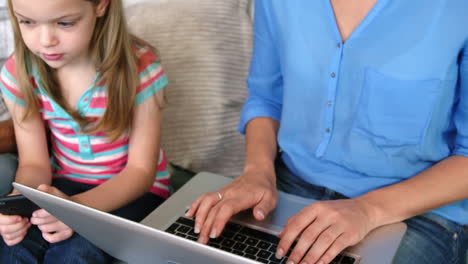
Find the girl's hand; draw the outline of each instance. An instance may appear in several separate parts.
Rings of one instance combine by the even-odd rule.
[[[34,212],[30,220],[32,224],[36,225],[42,233],[44,239],[50,243],[56,243],[65,240],[69,238],[74,234],[73,230],[43,209],[39,209]],[[54,187],[49,186],[43,184],[38,187],[38,190],[49,193],[56,196],[66,199],[70,199],[70,197],[66,195]]]
[[[298,240],[288,260],[294,263],[319,263],[324,264],[329,263],[342,251],[349,246],[355,245],[359,242],[375,227],[371,221],[369,212],[364,204],[353,199],[347,199],[345,200],[324,201],[316,202],[300,211],[300,212],[289,219],[280,235],[281,240],[277,248],[276,257],[283,257],[297,238]]]
[[[6,245],[11,246],[15,245],[19,243],[23,240],[26,235],[28,230],[31,225],[29,222],[28,218],[19,216],[4,215],[0,214],[0,233]]]
[[[265,173],[258,171],[256,172],[246,173],[242,176],[236,179],[231,183],[218,191],[204,194],[194,201],[186,215],[188,217],[195,217],[195,233],[200,233],[198,242],[207,244],[209,238],[216,238],[221,234],[226,224],[233,215],[243,210],[253,208],[253,214],[256,220],[263,220],[268,213],[275,208],[278,196],[275,181],[269,179],[276,179],[273,177],[268,177],[259,173]]]

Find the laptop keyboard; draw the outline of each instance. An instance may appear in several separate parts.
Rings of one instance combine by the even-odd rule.
[[[276,247],[279,242],[279,238],[277,236],[260,231],[244,226],[235,223],[229,222],[226,226],[223,232],[218,238],[209,240],[208,245],[241,256],[263,263],[270,264],[281,264],[285,263],[292,250],[290,249],[284,258],[278,259],[275,257]],[[198,239],[198,234],[194,233],[194,220],[185,217],[181,217],[166,230],[166,232],[195,241]],[[359,264],[359,257],[343,252],[330,263],[335,264]]]

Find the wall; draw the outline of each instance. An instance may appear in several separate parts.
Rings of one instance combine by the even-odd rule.
[[[140,2],[147,1],[158,1],[156,0],[123,0],[124,5],[128,6],[129,5]],[[6,6],[6,0],[0,0],[0,7],[2,7]],[[31,0],[33,1],[35,0]]]

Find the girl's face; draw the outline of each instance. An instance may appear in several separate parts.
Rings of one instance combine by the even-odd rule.
[[[102,3],[95,5],[91,1],[79,0],[12,0],[12,7],[19,24],[22,37],[26,45],[30,51],[40,57],[51,67],[55,69],[60,69],[67,66],[75,66],[84,65],[90,62],[89,53],[89,45],[94,29],[97,17],[102,16],[106,10]]]

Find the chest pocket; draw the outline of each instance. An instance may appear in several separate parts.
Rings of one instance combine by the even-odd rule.
[[[401,80],[378,72],[371,69],[367,69],[365,75],[362,92],[353,129],[353,131],[364,134],[372,140],[376,145],[386,147],[420,144],[428,125],[430,120],[440,84],[440,80],[436,79],[416,80]]]

